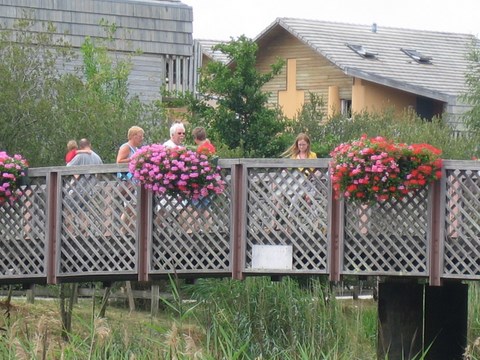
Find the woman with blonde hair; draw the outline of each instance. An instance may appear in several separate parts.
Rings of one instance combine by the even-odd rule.
[[[317,158],[316,153],[311,151],[311,143],[310,139],[308,135],[304,133],[297,134],[297,136],[294,143],[282,154],[282,157],[287,157],[293,159],[313,159]]]
[[[292,202],[297,203],[300,197],[304,198],[306,202],[310,203],[310,194],[315,193],[315,189],[311,182],[314,181],[312,177],[315,172],[315,168],[303,169],[305,168],[298,168],[292,172],[292,176],[296,178],[297,183],[293,185],[294,189],[290,189],[289,192],[293,197]],[[316,153],[311,150],[311,142],[309,136],[304,133],[299,133],[296,138],[294,143],[282,154],[283,157],[287,157],[293,159],[316,159],[317,157]],[[296,175],[300,173],[305,176]]]

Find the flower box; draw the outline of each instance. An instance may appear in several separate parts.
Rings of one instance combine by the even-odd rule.
[[[343,198],[353,202],[365,204],[386,201],[392,199],[401,199],[406,195],[423,188],[433,181],[440,179],[442,163],[440,150],[428,144],[414,144],[410,145],[394,143],[382,137],[368,138],[364,135],[359,139],[339,145],[331,153],[332,159],[329,165],[329,170],[333,188],[336,198]]]
[[[147,189],[158,194],[175,195],[180,195],[184,198],[190,200],[198,200],[213,194],[219,194],[223,192],[225,187],[225,183],[222,179],[220,172],[221,168],[214,164],[214,159],[206,155],[185,149],[170,149],[158,144],[155,144],[142,147],[133,155],[129,163],[129,171],[133,174],[133,178],[141,184]]]

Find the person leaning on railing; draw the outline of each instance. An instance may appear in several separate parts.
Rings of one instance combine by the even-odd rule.
[[[120,193],[123,197],[125,209],[121,216],[121,220],[127,229],[135,223],[134,215],[132,210],[136,205],[136,184],[131,173],[129,172],[119,172],[116,177],[121,180],[120,187]],[[128,131],[127,135],[128,141],[120,146],[119,151],[118,149],[116,160],[117,164],[129,163],[131,157],[143,143],[144,135],[144,130],[140,127],[136,126],[132,126]]]
[[[293,198],[292,203],[297,203],[301,196],[308,203],[312,202],[310,198],[315,191],[314,186],[312,182],[318,174],[317,173],[315,168],[299,168],[295,171],[293,171],[293,175],[298,181],[300,189],[293,189]],[[297,135],[294,143],[282,154],[282,156],[300,160],[309,159],[316,159],[317,157],[316,153],[311,150],[311,142],[309,136],[303,132]],[[301,173],[299,177],[298,173]]]
[[[80,214],[81,222],[83,228],[82,231],[86,231],[87,229],[85,213],[84,212],[86,207],[86,202],[91,201],[94,193],[94,189],[97,182],[95,174],[84,174],[82,175],[74,175],[70,187],[69,194],[72,199],[67,199],[71,208],[74,208],[73,203],[76,203],[79,208],[83,210]],[[99,155],[94,152],[91,148],[91,144],[89,140],[84,138],[79,141],[79,150],[70,162],[69,161],[66,166],[70,167],[72,166],[87,165],[101,165],[103,162]],[[67,229],[71,231],[73,228],[73,220],[71,214],[67,219]]]

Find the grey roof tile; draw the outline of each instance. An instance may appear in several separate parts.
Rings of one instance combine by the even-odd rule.
[[[220,51],[211,49],[215,46],[222,43],[226,43],[229,41],[216,40],[200,39],[196,40],[201,47],[202,53],[203,54],[207,56],[211,59],[217,61],[219,61],[225,64],[226,64],[230,61],[229,60],[228,56]]]

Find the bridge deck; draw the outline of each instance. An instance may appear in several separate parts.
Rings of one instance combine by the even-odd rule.
[[[343,275],[409,276],[428,279],[434,286],[449,278],[477,280],[480,276],[480,196],[479,161],[444,161],[443,178],[425,190],[401,200],[370,206],[360,206],[333,199],[327,172],[328,159],[306,160],[266,159],[234,159],[220,161],[227,186],[225,193],[215,197],[202,209],[178,197],[160,197],[138,188],[132,188],[118,179],[117,172],[126,170],[124,166],[115,165],[39,168],[29,170],[30,183],[18,203],[0,205],[0,283],[53,283],[69,281],[137,279],[142,281],[166,276],[173,273],[183,276],[224,276],[238,278],[262,274],[324,274],[337,281]],[[315,175],[305,176],[297,167],[316,168]]]

